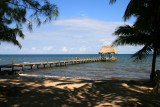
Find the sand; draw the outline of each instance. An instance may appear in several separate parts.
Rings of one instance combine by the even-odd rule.
[[[135,106],[156,107],[160,106],[160,96],[152,94],[151,91],[154,87],[146,80],[131,81],[121,80],[93,80],[85,79],[63,78],[53,78],[31,77],[9,76],[0,76],[0,107],[107,107],[114,107],[114,106],[118,107]]]

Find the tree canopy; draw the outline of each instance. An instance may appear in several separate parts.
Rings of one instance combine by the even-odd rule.
[[[141,49],[132,56],[136,58],[136,60],[142,60],[142,59],[147,57],[148,55],[153,53],[152,67],[151,76],[150,78],[152,82],[155,75],[155,70],[156,56],[159,55],[160,51],[160,24],[158,20],[159,18],[160,20],[160,1],[158,0],[130,0],[130,1],[125,11],[124,16],[124,21],[128,20],[131,16],[135,16],[136,18],[136,22],[131,26],[127,25],[123,26],[121,26],[116,30],[114,34],[119,36],[116,39],[113,44],[118,45],[127,45],[125,44],[132,45],[143,45],[143,48]],[[112,0],[109,2],[113,3],[117,0]]]
[[[1,0],[0,3],[0,41],[4,41],[13,43],[14,45],[18,45],[21,49],[21,45],[17,39],[17,37],[24,38],[24,33],[22,32],[22,28],[25,27],[31,31],[33,26],[34,25],[39,26],[52,20],[57,18],[59,13],[58,11],[58,7],[55,4],[51,3],[47,0]]]

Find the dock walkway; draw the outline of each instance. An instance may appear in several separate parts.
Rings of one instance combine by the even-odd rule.
[[[101,58],[95,58],[97,57],[91,58],[87,58],[79,59],[81,58],[77,59],[77,56],[73,61],[73,57],[71,61],[68,57],[67,61],[65,58],[64,61],[60,61],[60,58],[59,61],[52,62],[48,62],[48,59],[47,62],[36,62],[28,63],[14,64],[14,62],[12,59],[12,64],[0,65],[0,70],[1,72],[2,68],[11,68],[12,70],[13,72],[14,70],[14,68],[17,67],[21,67],[23,72],[25,67],[26,66],[30,66],[31,69],[36,69],[37,66],[37,69],[41,68],[50,67],[55,68],[53,67],[60,66],[64,66],[72,64],[80,64],[92,62],[97,62],[101,61]]]

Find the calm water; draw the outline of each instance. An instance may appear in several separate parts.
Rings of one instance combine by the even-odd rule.
[[[99,62],[83,64],[71,65],[67,65],[66,67],[62,67],[48,68],[42,69],[30,70],[29,68],[25,68],[24,76],[34,76],[53,77],[62,77],[69,78],[67,77],[78,78],[82,78],[101,79],[110,79],[114,78],[129,79],[142,79],[149,78],[149,76],[151,68],[152,57],[151,56],[146,60],[142,62],[137,63],[132,61],[134,60],[129,57],[132,55],[128,54],[118,54],[117,56],[116,54],[117,60],[118,61],[112,62]],[[0,65],[5,64],[11,64],[12,60],[13,57],[14,59],[14,63],[20,63],[33,62],[37,62],[37,58],[39,62],[46,62],[48,57],[48,61],[58,61],[59,57],[60,57],[61,60],[64,60],[64,58],[68,58],[77,57],[81,58],[85,57],[99,57],[99,55],[97,54],[72,54],[64,55],[61,54],[57,55],[0,55]],[[157,60],[156,69],[160,69],[160,60],[158,56]]]

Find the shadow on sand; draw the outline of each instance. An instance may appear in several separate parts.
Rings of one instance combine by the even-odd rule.
[[[147,106],[145,107],[152,106],[160,106],[160,96],[154,95],[150,92],[152,88],[153,87],[144,81],[135,82],[131,82],[123,80],[92,80],[76,79],[72,79],[66,78],[68,79],[58,78],[46,78],[24,77],[15,77],[11,76],[13,77],[0,77],[0,107],[30,107],[40,106],[53,107],[88,107],[86,106],[92,107],[97,106],[101,107],[106,106]]]

